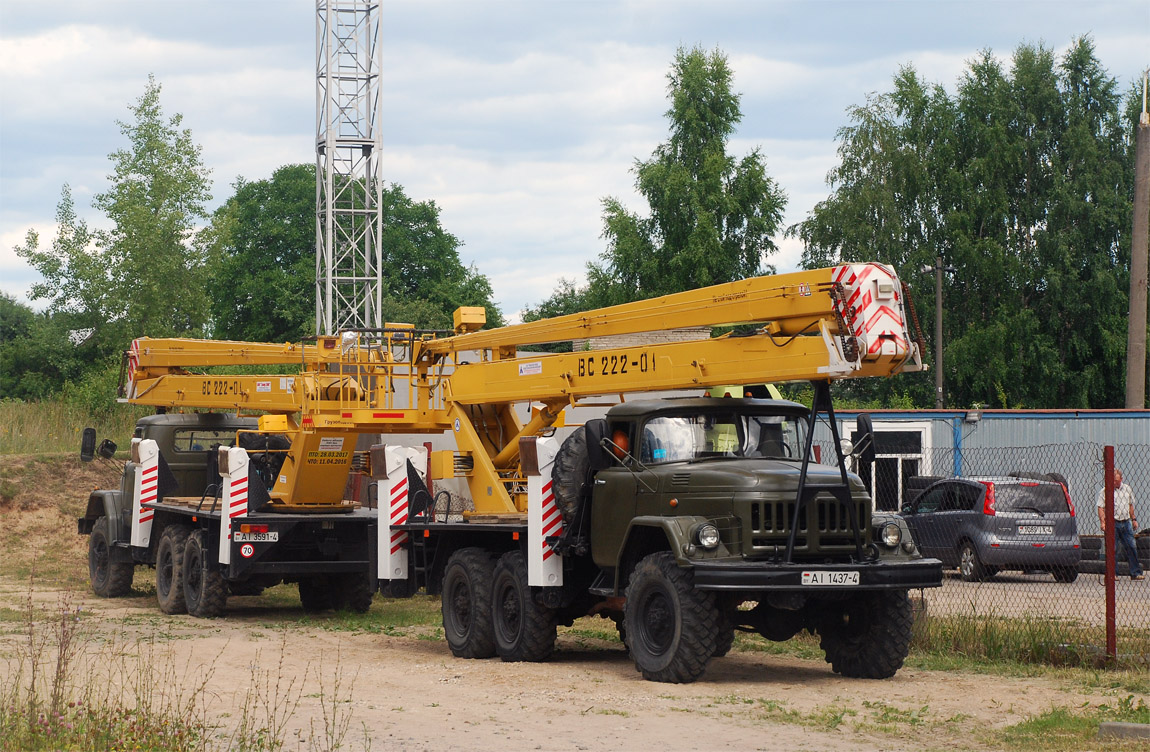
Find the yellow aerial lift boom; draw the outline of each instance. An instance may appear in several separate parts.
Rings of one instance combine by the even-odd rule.
[[[857,264],[743,280],[582,313],[484,331],[481,307],[456,311],[454,335],[417,331],[409,325],[389,325],[382,331],[346,332],[305,345],[178,339],[137,339],[130,350],[124,402],[176,409],[203,408],[265,414],[260,429],[290,435],[292,449],[271,493],[272,504],[294,509],[340,505],[352,452],[327,449],[333,436],[362,433],[453,433],[463,462],[433,462],[440,476],[453,467],[465,467],[477,513],[524,512],[527,501],[518,461],[519,437],[537,434],[554,423],[565,408],[591,396],[712,387],[723,384],[884,376],[921,369],[921,345],[910,337],[907,298],[892,269],[879,264]],[[560,354],[519,352],[520,346],[676,328],[734,324],[757,326],[750,336],[727,335],[702,341],[631,346]],[[282,375],[235,375],[193,371],[211,366],[294,367],[299,371]],[[526,426],[518,419],[514,405],[539,402]]]

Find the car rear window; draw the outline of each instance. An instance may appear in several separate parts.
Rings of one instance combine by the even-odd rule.
[[[1033,484],[1024,483],[1007,485],[995,484],[995,509],[1000,512],[1036,510],[1043,513],[1068,513],[1069,509],[1062,486],[1054,483]]]

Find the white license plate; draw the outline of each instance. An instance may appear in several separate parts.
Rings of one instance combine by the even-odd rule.
[[[237,532],[232,535],[235,542],[278,542],[278,532],[254,533],[247,533]]]
[[[1054,531],[1053,526],[1045,525],[1020,525],[1017,532],[1021,535],[1053,535]]]
[[[859,573],[855,571],[802,571],[802,585],[819,586],[859,586]]]

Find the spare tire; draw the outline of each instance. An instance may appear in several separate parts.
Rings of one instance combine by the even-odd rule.
[[[552,491],[556,502],[563,516],[564,524],[570,524],[578,509],[589,471],[590,463],[587,445],[587,431],[585,426],[580,426],[563,442],[555,458],[552,471]]]

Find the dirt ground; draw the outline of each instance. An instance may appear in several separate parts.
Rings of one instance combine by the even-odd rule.
[[[65,479],[94,488],[97,471],[68,465],[54,480],[33,480],[31,465],[0,457],[0,479],[7,479],[0,531],[0,661],[8,673],[21,650],[20,620],[29,596],[28,569],[48,572],[50,585],[37,584],[31,598],[44,608],[80,609],[89,660],[99,660],[97,645],[119,642],[130,650],[140,638],[156,641],[161,661],[192,687],[203,681],[207,715],[223,739],[236,727],[246,705],[259,724],[269,695],[281,709],[299,702],[290,718],[281,722],[287,750],[325,748],[342,739],[342,749],[401,750],[698,750],[1004,750],[1000,730],[1056,706],[1073,709],[1110,702],[1129,693],[1077,686],[1056,678],[1016,678],[903,668],[892,680],[869,681],[840,678],[824,662],[740,650],[712,663],[700,681],[685,686],[644,682],[619,643],[562,629],[556,654],[549,662],[534,664],[455,660],[435,629],[394,635],[326,629],[324,618],[306,618],[299,606],[276,606],[261,598],[231,598],[227,618],[211,620],[161,615],[150,595],[106,600],[81,590],[86,574],[86,538],[76,535],[74,518],[83,508]],[[343,737],[323,731],[333,720],[348,729]]]
[[[994,732],[1054,706],[1076,707],[1110,699],[1096,691],[1069,688],[1052,679],[1019,679],[904,669],[890,681],[841,679],[823,662],[740,651],[713,662],[701,680],[688,686],[643,682],[620,644],[563,633],[556,656],[542,664],[455,660],[441,639],[329,631],[320,621],[281,629],[269,625],[304,617],[300,609],[267,605],[258,598],[232,598],[226,619],[208,620],[160,614],[149,596],[110,600],[72,593],[68,607],[82,611],[88,641],[132,640],[147,634],[160,640],[162,660],[174,665],[189,687],[207,675],[207,714],[226,736],[254,687],[268,679],[299,683],[279,697],[299,697],[299,706],[285,726],[287,740],[325,740],[324,714],[349,723],[344,749],[403,750],[510,750],[514,749],[627,750],[757,750],[761,749],[854,750],[1001,749]],[[20,610],[28,599],[27,582],[0,575],[0,608]],[[10,660],[21,638],[15,624],[0,639],[2,656]],[[50,609],[61,600],[59,591],[36,589],[34,600]]]

